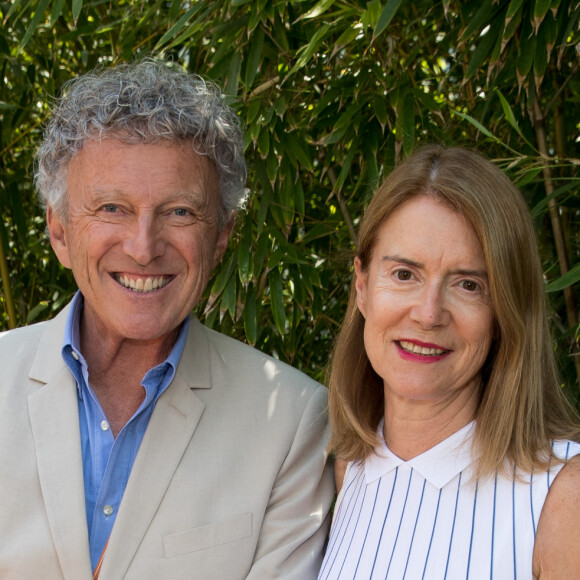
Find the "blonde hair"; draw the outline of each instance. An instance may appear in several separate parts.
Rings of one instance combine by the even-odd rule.
[[[482,392],[476,419],[475,443],[479,458],[478,471],[481,476],[504,468],[506,459],[525,472],[544,465],[551,459],[551,440],[560,438],[580,440],[580,428],[559,384],[548,323],[546,296],[535,234],[527,206],[520,193],[502,171],[482,156],[469,150],[431,145],[421,149],[396,168],[375,193],[361,222],[356,253],[364,270],[368,267],[380,228],[396,208],[417,195],[426,194],[433,195],[466,217],[476,232],[485,256],[495,321],[495,331],[489,355],[482,369]],[[364,320],[357,307],[353,280],[347,312],[333,352],[329,376],[329,405],[333,431],[331,446],[337,455],[346,460],[364,459],[371,454],[378,443],[377,429],[384,412],[383,382],[373,369],[366,355],[363,338]]]

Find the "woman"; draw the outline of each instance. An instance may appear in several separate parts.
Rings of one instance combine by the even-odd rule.
[[[360,227],[353,286],[346,317],[333,354],[330,378],[330,408],[339,492],[327,553],[318,579],[425,578],[430,580],[474,578],[580,578],[580,448],[580,430],[559,386],[548,326],[542,272],[531,220],[522,196],[500,170],[474,152],[430,146],[419,151],[393,171],[371,201]]]

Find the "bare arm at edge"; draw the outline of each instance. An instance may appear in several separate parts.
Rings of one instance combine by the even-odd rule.
[[[580,455],[571,458],[557,476],[551,486],[544,504],[539,521],[533,555],[533,577],[537,580],[566,580],[579,577],[580,573],[580,551],[578,547],[580,540]]]

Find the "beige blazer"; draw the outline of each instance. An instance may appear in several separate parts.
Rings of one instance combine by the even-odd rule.
[[[141,579],[263,580],[273,578],[307,580],[317,576],[328,526],[328,512],[333,496],[333,484],[325,454],[328,432],[326,413],[326,389],[295,370],[243,344],[208,329],[193,319],[186,345],[175,379],[158,401],[135,462],[110,540],[100,580]],[[51,321],[0,334],[0,579],[89,580],[91,575],[85,507],[76,384],[60,353],[68,308]]]

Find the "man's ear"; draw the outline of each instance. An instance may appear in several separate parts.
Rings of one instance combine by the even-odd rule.
[[[47,204],[46,213],[47,224],[51,245],[57,257],[62,265],[67,268],[71,268],[71,264],[64,222],[63,218],[52,208],[50,204]]]
[[[235,210],[232,214],[231,218],[218,233],[218,234],[214,251],[213,262],[213,268],[215,268],[221,260],[227,248],[229,240],[232,234],[234,228],[236,216]]]
[[[366,304],[367,282],[368,273],[364,271],[359,257],[355,257],[354,261],[355,277],[356,300],[358,308],[362,315],[362,316],[366,318]]]

